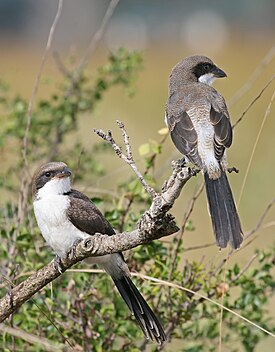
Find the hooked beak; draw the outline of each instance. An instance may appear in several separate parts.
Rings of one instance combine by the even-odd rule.
[[[55,175],[55,178],[63,178],[70,177],[72,173],[71,172],[69,169],[70,168],[64,168],[64,170],[63,170],[59,173]]]
[[[214,76],[215,77],[220,78],[227,77],[227,74],[222,70],[216,66],[212,69],[212,72]]]

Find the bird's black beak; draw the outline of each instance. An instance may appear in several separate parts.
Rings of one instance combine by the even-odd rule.
[[[69,169],[70,168],[64,168],[63,170],[58,173],[57,173],[55,177],[60,178],[70,177],[72,173],[71,172]]]
[[[227,74],[222,70],[216,66],[212,69],[212,71],[213,75],[218,78],[220,78],[227,77]]]

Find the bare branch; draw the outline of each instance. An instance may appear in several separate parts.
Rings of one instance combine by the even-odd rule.
[[[192,246],[185,248],[184,247],[184,252],[196,250],[203,249],[210,247],[212,247],[216,245],[216,242],[212,242],[212,243],[203,244],[203,245]]]
[[[88,61],[90,56],[92,55],[103,35],[104,34],[108,24],[113,15],[114,12],[120,0],[111,0],[108,7],[106,12],[103,18],[100,26],[96,32],[92,37],[90,42],[87,48],[85,53],[80,61],[78,66],[74,73],[74,80],[77,81],[79,77],[81,72]]]
[[[267,118],[270,113],[271,109],[271,106],[275,97],[275,90],[274,90],[270,101],[266,110],[259,130],[254,144],[253,147],[246,170],[241,188],[239,195],[239,200],[238,198],[237,206],[239,205],[242,198],[243,193],[246,182],[250,169],[255,152],[257,146],[265,123]]]
[[[241,115],[232,126],[233,129],[241,122],[246,114],[252,107],[262,95],[264,92],[269,86],[273,81],[275,79],[275,75],[271,77],[271,78],[263,88],[260,92],[252,101],[243,112]]]
[[[253,229],[247,232],[244,237],[244,240],[248,239],[249,237],[255,233],[261,228],[266,217],[270,210],[273,206],[275,203],[275,198],[270,201],[270,202],[266,207],[263,213],[256,224]]]
[[[9,326],[2,324],[0,324],[0,331],[5,334],[8,334],[23,340],[30,344],[34,344],[40,346],[44,351],[55,352],[59,352],[64,351],[65,345],[59,343],[57,344],[41,336],[37,336],[29,333],[18,328]]]
[[[275,55],[275,46],[272,46],[271,48],[261,62],[254,72],[250,75],[250,77],[245,83],[234,95],[229,101],[228,104],[230,106],[232,105],[244,95],[252,86],[256,80],[261,74],[263,71],[269,64],[273,59]]]
[[[258,253],[257,253],[253,255],[242,269],[231,281],[231,283],[232,283],[238,280],[249,268],[252,264],[254,260],[258,257]]]
[[[154,199],[157,195],[156,191],[150,186],[148,184],[141,173],[138,169],[134,161],[132,154],[131,147],[129,143],[129,138],[125,129],[125,128],[124,124],[120,121],[117,120],[117,123],[122,132],[122,135],[124,139],[125,148],[126,150],[126,154],[123,153],[121,147],[118,146],[115,141],[112,135],[112,132],[109,130],[107,134],[103,132],[104,131],[98,129],[94,129],[94,131],[97,135],[110,144],[116,153],[118,157],[125,161],[132,169],[142,184],[146,192]]]
[[[59,20],[61,13],[63,4],[63,0],[59,0],[58,4],[58,8],[53,22],[51,27],[49,33],[45,50],[43,55],[38,73],[36,79],[33,91],[31,98],[29,102],[27,114],[27,124],[23,141],[23,158],[26,166],[28,164],[27,159],[27,154],[29,138],[29,133],[31,125],[33,110],[33,106],[38,90],[42,73],[43,70],[45,65],[46,59],[52,43],[53,36]]]

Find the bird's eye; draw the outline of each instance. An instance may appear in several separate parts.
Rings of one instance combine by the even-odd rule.
[[[205,64],[204,66],[204,70],[208,71],[210,69],[210,65],[209,64]]]
[[[45,172],[45,175],[48,179],[51,175],[51,172]]]

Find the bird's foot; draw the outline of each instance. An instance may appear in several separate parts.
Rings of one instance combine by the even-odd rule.
[[[239,173],[239,169],[238,169],[235,167],[230,167],[232,168],[227,168],[227,170],[229,173],[236,172],[234,173]]]
[[[177,161],[177,165],[181,168],[185,167],[188,162],[187,158],[184,156],[182,158]]]
[[[192,177],[194,176],[198,176],[197,175],[201,170],[196,167],[192,167],[194,168],[189,168],[188,171],[189,171],[189,175]]]
[[[79,243],[82,242],[83,239],[81,238],[79,238],[75,240],[68,254],[68,258],[71,259],[73,259],[75,257],[76,253],[76,249]]]
[[[65,270],[60,257],[57,254],[54,259],[54,266],[56,270],[59,270],[57,271],[61,274],[65,272]]]

